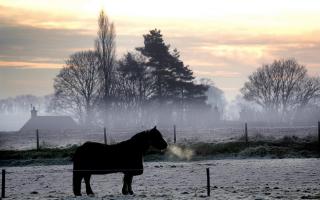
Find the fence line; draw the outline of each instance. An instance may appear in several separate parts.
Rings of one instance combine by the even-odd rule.
[[[13,192],[7,191],[6,190],[6,189],[10,189],[10,187],[6,187],[6,178],[8,178],[8,181],[13,180],[14,177],[10,177],[10,174],[16,175],[18,173],[17,172],[4,169],[2,169],[2,175],[1,196],[0,200],[6,198],[11,197],[11,195],[9,195]],[[63,169],[59,169],[59,173],[66,172],[72,173],[75,172],[83,172],[98,171],[107,172],[106,174],[106,175],[111,173],[107,173],[112,172],[116,173],[119,171],[128,171],[145,170],[142,168],[138,168],[140,169],[123,169],[103,170],[83,170]],[[209,168],[205,168],[207,174],[206,175],[206,180],[203,176],[203,179],[196,184],[196,187],[199,188],[207,189],[207,195],[210,196],[210,192],[211,188],[210,183],[210,173]],[[50,170],[45,170],[45,172],[41,172],[43,175],[43,173],[47,173],[56,172],[56,169],[52,169]],[[198,177],[202,177],[201,173],[196,176]],[[30,188],[30,191],[34,191],[34,188]],[[37,174],[35,173],[30,176],[36,176]],[[150,168],[145,168],[145,169],[149,170],[153,170]],[[71,180],[70,179],[70,184],[72,184]],[[157,168],[158,172],[160,168]],[[6,174],[8,174],[8,177],[6,177]],[[206,181],[206,187],[205,184],[204,184]],[[170,164],[168,164],[169,168]]]
[[[5,169],[2,169],[2,179],[1,194],[1,198],[5,198],[5,179],[6,181],[5,176],[6,172]]]
[[[248,132],[247,123],[245,123],[245,132],[244,130],[245,134],[244,132],[245,142],[247,146],[249,142],[248,136]]]
[[[318,121],[318,137],[319,149],[320,147],[320,121]]]
[[[39,129],[36,129],[36,149],[39,150],[40,149],[39,138]]]
[[[210,185],[210,168],[206,168],[207,180],[207,196],[210,196],[210,188],[211,190]]]
[[[104,144],[107,144],[107,137],[106,132],[106,128],[104,126]]]
[[[0,142],[1,140],[0,149],[26,149],[35,148],[38,150],[42,147],[61,147],[76,144],[80,144],[86,141],[92,141],[110,144],[128,139],[136,133],[142,131],[141,129],[108,129],[105,127],[102,128],[88,129],[74,129],[64,130],[60,133],[56,133],[40,129],[36,129],[33,134],[25,133],[0,133]],[[176,143],[188,141],[219,142],[223,142],[235,140],[238,140],[243,137],[247,145],[250,138],[256,139],[276,139],[280,137],[294,135],[300,137],[312,136],[313,137],[317,135],[320,149],[320,120],[316,126],[290,127],[253,127],[248,123],[244,123],[244,127],[221,128],[221,127],[209,129],[189,129],[182,127],[178,127],[174,124],[172,128],[159,128],[166,139],[170,142]],[[177,137],[179,134],[179,141]]]
[[[174,125],[174,132],[173,130],[174,134],[174,144],[176,144],[176,125]]]

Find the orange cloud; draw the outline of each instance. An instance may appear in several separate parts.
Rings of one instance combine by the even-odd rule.
[[[27,62],[9,61],[1,61],[0,59],[0,68],[14,67],[15,68],[61,68],[62,66],[61,64],[51,63],[33,62]]]
[[[17,26],[17,25],[28,26],[39,28],[54,29],[77,29],[94,30],[96,23],[96,19],[91,17],[92,18],[85,18],[67,13],[62,13],[60,12],[56,13],[49,10],[36,10],[36,11],[24,8],[25,7],[14,7],[2,6],[0,2],[0,18],[3,23],[10,25]]]

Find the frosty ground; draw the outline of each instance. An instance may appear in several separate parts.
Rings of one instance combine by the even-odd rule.
[[[122,174],[97,175],[92,177],[92,187],[96,195],[94,198],[86,197],[83,184],[82,189],[83,197],[75,198],[72,192],[72,166],[68,165],[17,167],[7,167],[7,184],[6,192],[8,199],[39,199],[50,200],[59,199],[63,200],[84,199],[90,199],[94,200],[99,199],[301,199],[320,198],[320,159],[249,159],[243,160],[227,159],[225,160],[212,160],[192,162],[146,162],[143,175],[135,177],[133,183],[133,188],[136,194],[132,196],[124,196],[121,194],[122,178]],[[206,197],[206,168],[209,167],[211,172],[211,197]]]

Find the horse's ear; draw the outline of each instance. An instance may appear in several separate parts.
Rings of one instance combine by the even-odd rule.
[[[153,129],[156,129],[156,127],[155,125]]]

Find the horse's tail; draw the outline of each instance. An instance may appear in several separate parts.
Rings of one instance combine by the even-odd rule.
[[[73,154],[71,154],[70,159],[70,160],[74,162],[78,160],[80,158],[79,153],[80,155],[82,150],[83,146],[82,148],[83,145],[82,145],[78,147],[77,148]]]
[[[70,161],[74,162],[78,156],[76,156],[80,153],[78,152],[79,150],[79,146],[75,151],[75,152],[70,155]]]
[[[70,161],[74,162],[78,156],[77,157],[78,153],[78,148],[74,151],[76,152],[73,152],[70,156]]]

